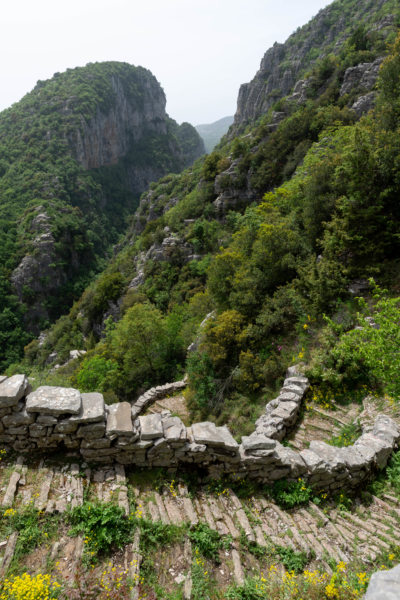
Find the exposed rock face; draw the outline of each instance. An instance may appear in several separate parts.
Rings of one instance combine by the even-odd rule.
[[[66,283],[68,275],[66,271],[56,266],[57,260],[56,241],[51,229],[51,217],[39,206],[37,210],[37,215],[33,218],[30,229],[31,233],[35,236],[31,243],[32,251],[24,256],[19,264],[12,274],[11,279],[14,288],[20,300],[24,301],[28,297],[31,303],[34,297],[36,300],[31,307],[29,318],[33,330],[35,330],[34,323],[40,319],[49,317],[44,303],[45,299],[42,295],[45,281],[46,295],[51,294]],[[75,254],[71,261],[71,267],[77,264],[78,260]]]
[[[111,83],[114,93],[114,101],[107,112],[98,107],[94,117],[88,122],[81,116],[81,127],[70,136],[70,142],[77,160],[86,169],[96,168],[107,165],[116,164],[120,158],[126,155],[132,144],[139,141],[145,132],[150,130],[163,134],[167,134],[167,128],[165,108],[166,102],[165,94],[155,78],[149,71],[144,69],[137,73],[137,84],[142,91],[140,104],[129,98],[123,82],[116,76],[111,76]]]
[[[216,178],[214,188],[215,192],[218,196],[214,203],[219,218],[224,218],[229,210],[238,210],[249,205],[253,201],[257,200],[258,196],[257,192],[251,188],[250,182],[251,174],[249,170],[244,177],[238,173],[236,167],[240,161],[238,159],[233,161],[227,170],[219,174]]]
[[[49,174],[45,185],[40,192],[43,204],[31,209],[35,213],[33,220],[25,219],[20,234],[23,257],[12,273],[11,280],[18,299],[29,307],[25,315],[25,326],[33,333],[38,334],[44,323],[52,320],[68,309],[71,301],[71,282],[95,265],[97,255],[103,254],[117,231],[121,232],[127,212],[135,209],[135,202],[152,181],[156,181],[168,171],[180,171],[205,152],[204,145],[196,130],[188,123],[178,124],[165,113],[166,100],[164,92],[155,77],[147,69],[119,63],[106,63],[93,72],[84,68],[74,70],[74,77],[88,78],[89,110],[85,103],[85,91],[80,95],[80,88],[68,86],[68,73],[64,74],[63,96],[52,95],[48,101],[57,118],[54,122],[54,130],[49,129],[46,135],[47,143],[55,142],[64,149],[67,162],[71,156],[80,164],[82,176],[68,182],[68,197],[61,184],[62,177]],[[112,232],[101,248],[90,242],[86,233],[85,218],[96,220],[98,213],[105,214],[106,230]],[[114,182],[118,179],[118,191],[107,179],[109,171],[104,171],[106,182],[99,185],[96,178],[100,171],[93,173],[94,181],[86,188],[84,170],[101,169],[116,165],[119,171],[109,176]],[[112,206],[116,206],[116,225],[109,213]],[[60,213],[70,212],[71,219],[60,219]],[[82,220],[82,231],[77,231],[76,220]],[[39,112],[30,116],[33,121],[41,116]],[[59,199],[65,199],[65,206],[60,207]],[[64,296],[64,289],[69,289],[69,297]],[[40,86],[32,95],[40,95]],[[77,244],[72,243],[72,236],[76,236]],[[44,85],[52,85],[54,79]]]
[[[321,11],[306,25],[290,36],[284,44],[275,43],[265,54],[261,62],[259,70],[252,81],[241,86],[239,92],[237,107],[232,134],[247,123],[254,121],[267,112],[270,107],[280,98],[287,96],[298,81],[299,88],[294,91],[301,100],[302,91],[300,82],[302,74],[320,57],[340,49],[346,38],[346,28],[348,24],[345,13],[338,17],[335,13],[335,6],[330,5]],[[364,17],[370,10],[370,3],[366,0],[362,0],[357,5],[357,14],[352,15],[354,22],[362,22]],[[376,24],[374,29],[379,32],[393,24],[393,18],[385,17],[381,22]],[[378,0],[375,4],[374,9],[378,10],[386,0]],[[314,49],[319,49],[319,56],[313,57],[312,53]]]
[[[345,71],[343,82],[340,91],[340,96],[356,91],[362,91],[369,92],[375,86],[378,76],[379,70],[383,60],[383,58],[379,58],[371,63],[362,63],[349,68]]]

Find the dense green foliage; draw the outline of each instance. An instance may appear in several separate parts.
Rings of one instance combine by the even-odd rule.
[[[94,119],[104,118],[117,103],[117,93],[123,93],[126,100],[139,113],[144,107],[146,85],[151,86],[161,103],[164,95],[155,78],[145,69],[124,63],[97,63],[55,74],[51,80],[38,82],[35,88],[20,101],[0,114],[0,255],[0,327],[1,369],[16,361],[30,337],[26,329],[36,333],[71,307],[72,301],[77,299],[98,270],[104,266],[102,259],[127,226],[127,219],[137,206],[144,182],[170,171],[178,171],[189,163],[200,140],[190,124],[179,125],[165,117],[165,132],[159,133],[149,125],[144,125],[141,136],[115,164],[98,165],[83,152],[85,133]],[[45,252],[50,252],[49,264],[45,264],[37,276],[33,270],[30,282],[16,292],[10,285],[10,276],[22,257],[28,255],[43,263]],[[94,299],[92,318],[102,309],[101,296],[114,297],[106,285]],[[44,234],[53,241],[45,247],[39,241]],[[95,147],[88,152],[97,153]],[[117,284],[114,280],[114,296]]]
[[[363,298],[358,299],[361,310],[357,315],[357,327],[347,331],[343,325],[339,325],[327,318],[328,326],[324,333],[324,342],[319,352],[315,354],[314,361],[310,369],[311,376],[335,387],[352,384],[364,385],[370,389],[379,389],[396,400],[400,400],[400,390],[397,375],[400,365],[400,335],[399,331],[400,313],[400,297],[387,298],[387,290],[383,291],[376,287],[373,297],[374,303],[372,307],[367,304]],[[372,319],[372,323],[367,319]]]
[[[72,527],[69,533],[72,536],[82,535],[84,539],[84,543],[85,557],[88,562],[94,564],[98,556],[106,554],[113,550],[124,547],[131,537],[134,528],[133,524],[126,516],[123,509],[111,503],[104,503],[84,502],[83,504],[72,509],[67,515],[67,521]]]
[[[305,357],[323,323],[323,313],[334,316],[351,296],[349,289],[352,282],[375,276],[379,281],[398,276],[399,228],[399,122],[400,39],[391,47],[380,71],[376,110],[359,120],[349,108],[358,93],[340,96],[340,87],[346,68],[385,53],[383,33],[370,31],[367,20],[364,26],[355,25],[337,53],[310,63],[309,99],[302,105],[282,99],[276,107],[287,116],[271,133],[272,110],[241,136],[223,142],[216,150],[179,175],[168,175],[156,183],[146,193],[122,249],[67,316],[52,329],[41,348],[36,343],[29,347],[24,369],[35,363],[43,366],[50,352],[55,349],[61,356],[72,343],[84,345],[90,351],[75,368],[72,381],[84,389],[97,389],[120,398],[130,398],[146,386],[180,376],[186,367],[189,377],[188,403],[195,416],[236,419],[238,405],[251,419],[273,390],[288,363]],[[245,196],[246,201],[217,210],[215,200],[223,192]],[[340,363],[353,334],[340,340],[329,360]],[[372,355],[378,348],[378,339],[371,339],[369,357],[361,356],[375,380],[382,378],[382,372],[371,370]],[[197,344],[185,363],[186,348],[198,333]],[[355,2],[341,0],[336,6],[355,11]],[[247,194],[249,185],[257,201],[249,205]],[[398,13],[389,1],[385,9]],[[132,286],[139,273],[140,282]],[[197,329],[207,314],[209,318]]]

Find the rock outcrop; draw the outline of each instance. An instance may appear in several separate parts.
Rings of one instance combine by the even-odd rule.
[[[125,228],[127,214],[135,209],[141,193],[167,172],[179,172],[205,152],[204,145],[196,130],[188,123],[178,124],[167,116],[165,94],[155,77],[146,69],[123,63],[111,62],[91,65],[57,74],[50,81],[42,82],[16,106],[22,129],[32,127],[36,131],[29,144],[40,157],[42,171],[34,177],[27,176],[31,182],[38,180],[38,190],[33,182],[30,195],[26,193],[24,180],[20,190],[16,183],[16,195],[21,194],[25,203],[29,203],[19,230],[19,254],[22,258],[12,273],[11,282],[20,301],[27,305],[24,324],[33,333],[38,334],[42,326],[67,311],[73,299],[74,281],[95,267],[97,259]],[[26,158],[27,166],[23,162],[25,148],[17,146],[21,139],[12,139],[15,134],[14,120],[10,118],[3,128],[9,145],[19,147],[21,168],[30,168],[31,158]],[[37,120],[38,129],[49,111],[52,117],[43,141],[34,128]],[[43,153],[53,146],[56,150],[48,155]],[[41,199],[35,207],[34,198]],[[95,221],[90,235],[86,234]]]
[[[252,81],[241,86],[239,92],[234,124],[231,130],[232,135],[248,123],[253,122],[266,113],[277,100],[290,94],[296,84],[295,93],[301,101],[304,82],[301,77],[312,65],[315,61],[330,53],[335,53],[339,51],[349,34],[349,20],[346,16],[345,11],[337,12],[337,6],[333,4],[320,11],[309,23],[292,34],[284,44],[276,43],[265,54],[261,62],[259,70]],[[371,9],[370,3],[366,0],[357,3],[357,9],[352,8],[351,19],[355,26],[365,21],[368,17]],[[386,28],[393,28],[393,18],[389,16],[373,26],[374,31],[379,31],[384,37]],[[384,5],[385,0],[379,0],[373,8],[377,10]],[[315,49],[320,50],[315,56]]]
[[[94,116],[88,121],[81,115],[79,127],[69,135],[69,141],[74,155],[83,168],[90,169],[115,164],[128,153],[134,143],[138,143],[142,136],[151,131],[161,134],[167,134],[167,125],[165,108],[166,100],[164,92],[153,75],[145,69],[137,69],[134,75],[135,83],[141,91],[140,97],[129,95],[129,88],[119,76],[111,75],[110,81],[113,92],[113,100],[109,103],[108,110],[98,107]],[[67,100],[65,110],[70,110]]]
[[[400,564],[395,567],[387,571],[386,570],[377,572],[372,575],[367,591],[364,597],[364,600],[398,600],[400,597]]]

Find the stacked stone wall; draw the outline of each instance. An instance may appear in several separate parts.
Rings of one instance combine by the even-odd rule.
[[[280,478],[296,479],[301,477],[316,489],[335,490],[356,487],[371,476],[373,472],[384,467],[400,439],[400,430],[391,418],[380,414],[376,419],[372,431],[366,432],[351,446],[343,448],[333,447],[321,441],[312,441],[308,450],[297,452],[280,443],[295,423],[309,382],[296,367],[291,367],[278,397],[267,404],[264,414],[258,419],[253,434],[243,437],[240,444],[235,440],[226,426],[219,427],[211,422],[196,423],[186,427],[180,419],[168,411],[142,416],[140,411],[166,391],[166,385],[144,395],[142,405],[123,402],[107,406],[100,393],[82,393],[72,388],[43,386],[32,392],[27,377],[23,374],[0,378],[0,444],[10,447],[19,452],[34,453],[40,452],[49,453],[61,448],[76,451],[88,462],[108,464],[113,462],[141,467],[173,467],[196,466],[206,469],[214,478],[226,474],[238,477],[246,477],[268,484]],[[167,383],[169,392],[182,389],[184,382]]]

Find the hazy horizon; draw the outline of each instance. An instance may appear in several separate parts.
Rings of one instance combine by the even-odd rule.
[[[0,45],[3,57],[2,92],[0,96],[0,110],[7,108],[33,89],[37,81],[51,78],[54,73],[92,62],[115,60],[143,66],[153,73],[167,94],[167,113],[179,122],[188,121],[194,125],[211,123],[235,113],[239,86],[253,78],[265,52],[275,41],[282,42],[298,27],[303,25],[322,8],[329,4],[329,0],[311,0],[301,5],[295,0],[285,0],[278,5],[270,0],[194,0],[190,3],[186,0],[148,0],[145,4],[124,0],[114,0],[112,7],[107,0],[71,0],[67,3],[62,1],[38,0],[35,4],[24,0],[16,0],[3,6],[2,19],[3,30]]]

